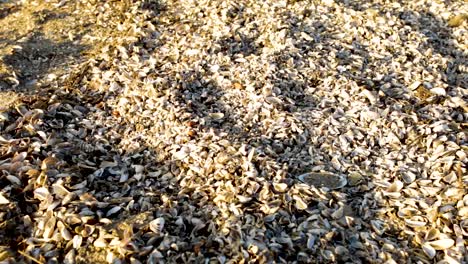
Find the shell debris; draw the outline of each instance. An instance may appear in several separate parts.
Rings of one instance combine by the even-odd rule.
[[[0,262],[73,263],[223,263],[240,262],[277,263],[327,262],[352,263],[467,263],[468,218],[468,162],[466,50],[466,5],[461,1],[277,1],[210,1],[137,0],[133,1],[30,1],[21,1],[19,12],[46,6],[37,16],[37,30],[69,18],[90,30],[83,33],[62,28],[68,46],[81,45],[80,58],[62,72],[44,66],[58,58],[45,51],[34,57],[28,32],[2,60],[13,65],[14,59],[25,58],[45,68],[35,81],[0,62],[0,86],[18,94],[0,93]],[[0,9],[0,35],[4,21],[14,18],[12,6]],[[42,43],[63,45],[48,39]]]

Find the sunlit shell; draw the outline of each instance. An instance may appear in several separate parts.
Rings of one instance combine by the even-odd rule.
[[[281,193],[286,191],[288,186],[286,183],[273,183],[273,186],[274,190]]]
[[[446,94],[446,93],[445,89],[441,88],[432,88],[434,89],[430,89],[429,91],[434,94],[442,96],[445,96]]]
[[[6,199],[4,195],[0,193],[0,204],[8,204],[9,202],[9,200],[7,198]]]
[[[73,237],[67,228],[66,229],[65,227],[60,230],[60,231],[62,238],[68,241],[69,240],[73,239]]]
[[[411,227],[421,227],[426,225],[427,224],[427,220],[421,217],[413,217],[409,219],[405,219],[406,226],[407,225]]]
[[[140,165],[132,165],[132,168],[134,168],[135,172],[134,178],[138,180],[141,180],[143,175],[144,166]]]
[[[75,260],[76,254],[74,249],[70,249],[72,250],[69,250],[67,254],[65,255],[64,260],[63,259],[64,264],[71,264],[75,263]]]
[[[468,218],[468,206],[464,206],[464,207],[458,209],[458,216],[459,216],[464,219]]]
[[[47,188],[43,187],[41,187],[34,190],[34,197],[37,199],[42,200],[46,200],[49,196],[50,194]]]
[[[57,158],[53,157],[46,157],[42,162],[41,168],[42,170],[51,169],[55,167],[59,162],[59,160]]]
[[[425,254],[431,259],[433,259],[434,258],[436,254],[436,250],[430,245],[427,243],[426,243],[422,245],[422,248]]]
[[[397,192],[399,192],[403,187],[403,183],[400,181],[396,181],[390,185],[386,190],[386,192],[392,193]]]
[[[438,238],[440,234],[440,231],[437,229],[431,228],[426,234],[424,239],[427,241],[429,241],[434,240]]]
[[[58,197],[63,198],[70,194],[70,193],[63,185],[59,184],[55,184],[51,187],[53,187],[53,194],[57,195]]]
[[[114,263],[117,258],[113,252],[111,251],[109,251],[106,255],[106,259],[107,263]]]
[[[75,235],[72,240],[73,244],[73,248],[78,249],[81,245],[83,240],[81,236],[79,235]]]
[[[162,231],[164,227],[165,222],[164,218],[160,217],[153,220],[149,223],[149,227],[151,231],[158,235],[161,234]]]
[[[27,156],[28,153],[26,152],[23,152],[19,153],[15,154],[15,155],[11,161],[11,163],[23,162]]]
[[[83,237],[87,237],[91,236],[94,232],[96,228],[94,225],[85,225],[81,233],[82,238]]]
[[[427,242],[427,243],[435,249],[438,250],[443,250],[451,247],[454,245],[455,241],[452,239],[446,238],[448,239],[443,239]]]
[[[93,244],[95,247],[100,248],[105,248],[107,245],[107,243],[104,238],[100,237],[94,241]]]
[[[308,206],[306,202],[299,196],[294,194],[293,199],[295,203],[296,208],[300,210],[304,210],[308,208]]]

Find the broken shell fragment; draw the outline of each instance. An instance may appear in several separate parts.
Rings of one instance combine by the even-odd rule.
[[[434,240],[438,238],[440,234],[440,231],[437,229],[432,228],[426,233],[425,238],[425,240],[428,241]]]
[[[165,222],[164,218],[160,217],[156,219],[151,221],[149,224],[149,226],[150,230],[154,232],[155,234],[160,235],[164,227]]]
[[[73,248],[77,249],[81,246],[83,238],[82,240],[82,237],[79,235],[75,235],[72,240]]]
[[[273,187],[275,191],[282,193],[286,191],[288,186],[286,183],[273,183]]]
[[[4,196],[1,192],[0,194],[0,204],[8,204],[9,202],[10,201],[6,198]]]
[[[295,202],[295,204],[296,208],[300,210],[304,210],[308,208],[308,206],[306,202],[299,196],[294,194],[293,199]]]
[[[34,190],[34,198],[41,200],[46,200],[50,195],[50,194],[47,188],[43,187],[41,187]]]

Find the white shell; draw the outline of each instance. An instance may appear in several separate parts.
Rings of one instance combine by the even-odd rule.
[[[75,249],[70,249],[72,250],[69,250],[67,254],[65,256],[63,262],[64,260],[64,264],[74,264],[75,262],[76,254]]]
[[[99,248],[103,248],[107,246],[107,244],[104,238],[100,237],[94,241],[93,244],[95,247]]]
[[[34,198],[41,200],[46,200],[50,194],[47,188],[43,187],[40,187],[34,190]]]
[[[455,244],[455,241],[452,239],[446,238],[448,239],[444,239],[432,241],[431,241],[427,243],[435,249],[438,250],[442,250],[447,249],[451,247]]]
[[[73,237],[66,227],[65,227],[60,230],[60,231],[62,238],[68,241],[72,239]]]
[[[442,96],[446,96],[446,92],[444,88],[432,88],[434,89],[430,89],[430,92],[434,94]]]
[[[464,219],[468,218],[468,206],[464,206],[464,207],[458,209],[458,216],[459,216]]]
[[[10,201],[6,198],[4,197],[2,193],[0,193],[0,204],[8,204]]]
[[[153,220],[149,223],[149,227],[151,231],[152,231],[156,234],[160,234],[162,231],[164,227],[165,222],[164,218],[160,217],[158,218]]]
[[[72,243],[73,241],[73,248],[77,249],[81,246],[83,238],[82,240],[82,237],[79,235],[75,235],[73,238]]]
[[[422,248],[425,254],[431,259],[433,259],[434,258],[436,254],[436,250],[431,246],[427,243],[426,243],[422,245]]]

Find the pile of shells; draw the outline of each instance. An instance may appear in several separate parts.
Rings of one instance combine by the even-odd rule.
[[[468,12],[463,1],[450,3],[425,0],[403,3],[388,1],[242,1],[148,1],[128,1],[127,21],[116,26],[124,37],[120,43],[109,43],[101,52],[65,77],[70,89],[63,93],[52,89],[28,103],[11,108],[0,115],[0,168],[2,172],[0,196],[0,214],[2,245],[0,259],[45,263],[199,263],[271,262],[424,263],[468,263],[468,162],[466,46],[467,23],[449,23],[454,16]],[[102,4],[101,17],[106,18],[110,8]]]

